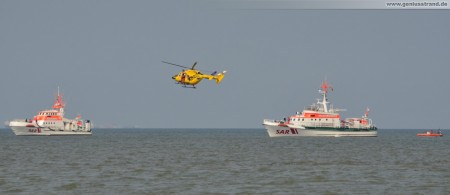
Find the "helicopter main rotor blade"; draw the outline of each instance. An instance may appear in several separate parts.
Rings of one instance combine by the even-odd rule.
[[[197,62],[194,63],[192,67],[188,67],[176,64],[170,62],[162,61],[164,63],[171,65],[180,67],[193,70],[199,70],[203,72],[213,73],[216,72],[217,74],[217,71],[214,71],[202,69],[195,69],[195,67],[197,64]]]
[[[188,67],[184,66],[172,63],[163,61],[161,62],[171,65],[180,67],[188,69],[191,69]]]
[[[195,62],[192,67],[191,69],[194,70],[194,69],[197,64],[197,62]]]

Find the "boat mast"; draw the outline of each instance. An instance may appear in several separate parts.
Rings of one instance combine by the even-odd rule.
[[[368,118],[369,112],[370,110],[368,106],[366,109],[366,111],[363,117],[364,118]]]
[[[58,88],[58,92],[57,97],[54,104],[53,104],[52,108],[54,109],[58,109],[59,113],[62,116],[60,117],[64,117],[64,109],[65,105],[62,99],[62,94],[61,96],[59,89],[59,85]]]
[[[330,102],[327,102],[327,95],[326,97],[328,90],[329,89],[333,90],[333,89],[328,83],[326,79],[322,84],[321,87],[323,89],[318,91],[322,94],[323,97],[322,102],[318,102],[318,104],[321,104],[324,110],[324,112],[328,113],[329,112],[328,109],[328,103]]]

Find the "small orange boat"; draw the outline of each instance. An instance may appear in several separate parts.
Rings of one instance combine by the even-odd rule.
[[[433,132],[433,130],[428,130],[430,131],[427,131],[423,133],[418,133],[417,136],[433,137],[442,137],[443,135],[441,131]]]

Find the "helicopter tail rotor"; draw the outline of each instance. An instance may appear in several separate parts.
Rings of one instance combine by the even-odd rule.
[[[223,71],[223,72],[218,74],[218,75],[214,77],[216,81],[217,84],[221,84],[220,83],[224,77],[226,72],[227,71]]]

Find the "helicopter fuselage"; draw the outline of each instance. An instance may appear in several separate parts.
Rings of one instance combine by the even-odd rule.
[[[172,79],[181,84],[190,85],[195,85],[199,83],[204,77],[205,79],[204,75],[197,70],[185,70],[176,75],[173,76]]]

